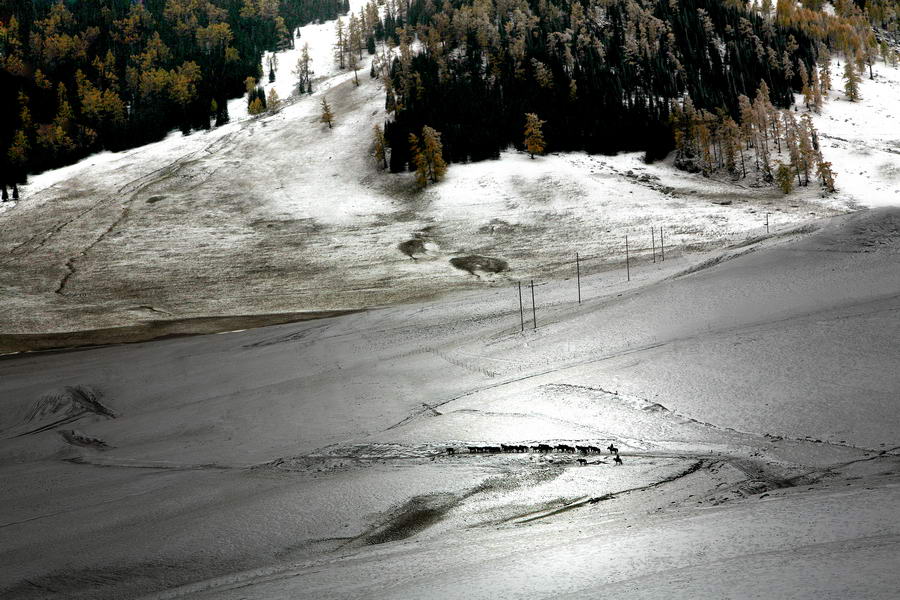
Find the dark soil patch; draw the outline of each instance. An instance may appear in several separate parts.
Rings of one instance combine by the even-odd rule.
[[[166,196],[153,196],[149,198],[146,200],[147,204],[153,204],[155,203],[166,199]]]
[[[426,251],[423,239],[411,239],[398,244],[398,249],[406,255],[415,260],[415,254],[424,254]]]
[[[499,273],[508,270],[508,264],[505,260],[501,259],[476,255],[469,256],[450,258],[451,265],[456,268],[477,276],[476,270],[488,273]]]
[[[434,496],[418,496],[411,499],[405,504],[383,525],[364,538],[366,544],[374,545],[408,538],[422,531],[439,521],[446,512],[459,501],[453,495],[438,495]]]
[[[410,512],[403,515],[398,519],[390,524],[387,528],[368,537],[366,541],[370,544],[379,544],[391,541],[401,540],[409,537],[433,524],[439,520],[445,511],[437,509],[423,509]]]
[[[23,354],[11,354],[2,357],[2,353],[73,350],[95,346],[124,343],[132,343],[183,336],[210,334],[239,329],[246,329],[326,318],[357,312],[357,310],[338,310],[334,311],[317,311],[210,317],[198,317],[147,321],[137,325],[61,333],[0,335],[0,360],[8,360],[27,355]]]

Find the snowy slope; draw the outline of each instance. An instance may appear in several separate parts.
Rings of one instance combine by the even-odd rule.
[[[651,227],[664,227],[670,256],[724,245],[765,231],[766,212],[775,231],[857,207],[895,202],[897,186],[897,131],[892,117],[899,71],[879,66],[875,80],[862,82],[863,102],[851,109],[837,91],[818,120],[827,156],[838,170],[838,195],[822,199],[812,187],[783,198],[778,191],[676,172],[667,162],[646,166],[633,154],[605,157],[576,153],[531,159],[509,151],[498,161],[452,166],[445,182],[417,193],[408,174],[393,175],[377,170],[370,157],[372,126],[385,120],[383,92],[364,65],[357,89],[350,73],[337,71],[331,56],[333,22],[303,27],[295,49],[281,53],[275,86],[286,105],[278,114],[249,119],[242,98],[231,102],[232,123],[211,131],[170,135],[161,142],[123,152],[98,154],[74,165],[34,177],[17,205],[6,204],[0,217],[0,287],[6,309],[0,316],[0,331],[11,334],[65,332],[222,315],[260,315],[387,305],[461,289],[568,275],[574,253],[593,258],[582,266],[589,274],[620,266],[627,234],[638,265],[651,261]],[[511,270],[497,277],[476,278],[451,266],[450,259],[475,254],[506,260]],[[291,97],[294,63],[303,43],[310,43],[316,79],[313,96]],[[319,101],[326,95],[338,118],[333,131],[318,121]],[[397,245],[415,239],[427,250],[412,261]],[[884,115],[884,119],[863,119],[866,114]],[[148,326],[138,337],[153,336]]]
[[[832,90],[822,114],[813,119],[820,132],[822,152],[838,171],[838,197],[863,207],[896,206],[900,203],[900,70],[879,63],[874,69],[874,79],[870,79],[867,72],[861,87],[862,98],[859,102],[850,103],[842,90],[842,79],[835,77],[834,86],[840,89]],[[839,61],[834,61],[832,71],[836,74],[842,72]],[[798,96],[798,104],[803,104]]]
[[[537,288],[539,328],[520,332],[517,297],[507,288],[453,293],[441,299],[298,324],[81,351],[17,356],[0,362],[0,477],[16,484],[0,488],[0,593],[19,598],[232,598],[564,597],[606,595],[649,597],[888,597],[897,586],[898,430],[896,426],[898,273],[900,215],[894,210],[842,216],[818,232],[769,240],[730,250],[700,270],[669,259],[628,284],[618,271],[585,277],[581,306],[569,279]],[[466,445],[555,443],[605,445],[617,443],[626,464],[616,468],[606,453],[588,455],[582,467],[571,454],[467,454]]]

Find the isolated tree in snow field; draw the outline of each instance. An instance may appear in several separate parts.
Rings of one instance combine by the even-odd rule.
[[[327,99],[324,96],[321,101],[322,112],[321,113],[320,121],[328,125],[329,129],[333,128],[334,120],[334,114],[332,113],[330,105],[327,103]]]
[[[268,112],[273,113],[278,112],[281,106],[281,102],[277,92],[274,87],[269,90],[267,97],[267,107]]]
[[[309,47],[306,42],[302,49],[300,57],[297,62],[294,73],[298,78],[297,87],[300,94],[306,93],[311,95],[312,91],[311,82],[311,77],[314,73],[310,64],[312,60],[309,54]]]
[[[526,123],[524,133],[525,138],[524,143],[527,151],[530,155],[533,160],[535,154],[543,154],[545,147],[545,142],[542,131],[542,125],[546,122],[538,118],[536,113],[526,113]]]
[[[859,87],[861,79],[853,63],[850,59],[845,62],[844,73],[843,77],[845,81],[844,89],[848,99],[852,102],[860,100]]]

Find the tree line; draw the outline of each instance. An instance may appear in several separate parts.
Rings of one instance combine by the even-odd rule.
[[[763,181],[777,184],[787,194],[794,188],[793,178],[796,174],[797,186],[807,186],[811,179],[818,178],[825,190],[834,191],[834,174],[831,163],[825,160],[820,149],[818,135],[808,110],[798,119],[792,110],[780,110],[772,104],[767,85],[762,82],[752,102],[744,94],[739,97],[739,118],[735,119],[722,110],[714,114],[704,109],[696,109],[689,97],[674,108],[671,121],[676,145],[675,165],[683,169],[708,175],[716,171],[725,171],[737,178],[753,177],[758,184]]]
[[[383,78],[389,117],[382,134],[389,151],[388,167],[394,172],[416,169],[415,152],[408,139],[427,126],[441,132],[444,155],[451,163],[495,158],[510,145],[523,149],[539,115],[542,146],[555,151],[582,150],[593,152],[643,151],[650,161],[677,150],[679,166],[708,173],[729,168],[735,176],[746,177],[747,170],[733,171],[730,154],[721,148],[721,140],[753,152],[753,176],[773,183],[780,159],[765,160],[767,136],[760,147],[750,139],[735,140],[733,134],[753,128],[744,107],[765,83],[766,101],[774,110],[792,107],[795,93],[801,93],[808,110],[819,110],[830,86],[830,55],[840,52],[847,60],[848,98],[858,100],[858,77],[879,58],[896,63],[896,51],[871,28],[876,21],[896,32],[897,1],[836,2],[833,14],[822,10],[822,2],[778,0],[749,3],[737,0],[444,0],[387,0],[378,20],[357,19],[361,31],[354,39],[384,40],[387,48],[374,60],[372,74]],[[822,180],[833,186],[831,168],[820,155],[813,166],[826,165]],[[780,115],[776,126],[793,131],[799,141],[801,126],[785,125]],[[346,42],[338,39],[336,57],[344,58]],[[772,126],[773,116],[759,130]],[[797,171],[795,160],[787,168]]]
[[[0,6],[0,174],[3,187],[24,183],[27,174],[68,164],[99,150],[120,150],[160,139],[175,127],[187,132],[228,122],[227,99],[243,94],[247,77],[261,78],[261,53],[291,46],[294,29],[314,19],[332,19],[349,8],[347,0],[5,0]]]
[[[800,84],[796,64],[813,65],[817,54],[813,40],[797,28],[776,26],[767,20],[719,0],[573,0],[464,0],[436,7],[428,0],[415,0],[405,13],[403,6],[388,4],[385,19],[404,24],[396,33],[397,57],[383,67],[387,89],[387,109],[394,114],[384,131],[391,149],[391,170],[405,170],[410,158],[405,139],[426,124],[442,132],[446,158],[455,162],[491,158],[510,145],[520,146],[525,114],[537,114],[545,123],[543,131],[547,147],[554,150],[585,150],[591,152],[644,151],[650,160],[665,156],[675,146],[669,123],[673,103],[688,95],[697,107],[737,114],[740,94],[752,95],[760,81],[767,81],[774,104],[787,107]],[[410,51],[415,38],[422,50]]]

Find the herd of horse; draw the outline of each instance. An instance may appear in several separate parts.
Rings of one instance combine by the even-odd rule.
[[[554,446],[544,443],[533,445],[509,445],[505,444],[484,446],[466,446],[468,453],[472,454],[527,453],[529,452],[545,454],[553,452],[587,455],[592,454],[601,454],[602,450],[599,447],[591,445],[578,445],[558,444]],[[605,449],[620,459],[615,462],[621,464],[618,448],[611,444]],[[448,455],[453,455],[457,453],[456,447],[447,447],[446,451]]]

